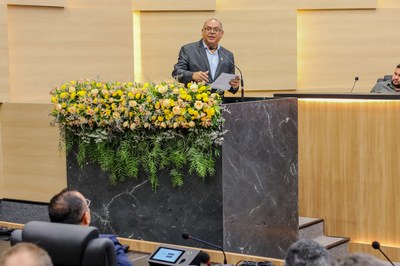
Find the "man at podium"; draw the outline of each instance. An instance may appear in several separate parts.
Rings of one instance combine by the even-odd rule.
[[[178,61],[174,66],[172,76],[180,82],[186,84],[192,81],[199,83],[200,82],[211,83],[215,81],[222,73],[235,74],[235,70],[234,57],[232,52],[219,45],[219,42],[223,36],[224,33],[222,24],[219,20],[212,18],[205,21],[202,30],[202,38],[200,41],[187,44],[181,47],[179,54]],[[238,91],[240,80],[239,76],[234,76],[229,82],[230,87],[229,90],[232,94]]]

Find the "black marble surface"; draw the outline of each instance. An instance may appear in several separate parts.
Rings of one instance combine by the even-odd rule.
[[[108,173],[101,171],[97,165],[89,164],[82,170],[77,164],[75,154],[71,152],[68,156],[67,167],[68,187],[75,188],[92,201],[91,205],[92,225],[97,226],[102,233],[112,233],[122,237],[182,245],[195,245],[189,240],[185,240],[181,237],[182,233],[187,232],[194,236],[200,236],[217,245],[222,245],[222,190],[221,159],[217,163],[216,175],[203,181],[200,177],[187,175],[182,188],[173,188],[168,173],[160,173],[159,178],[160,185],[157,191],[153,191],[149,180],[127,180],[116,185],[111,185],[108,180]]]
[[[185,231],[193,236],[223,247],[227,251],[237,252],[246,254],[282,258],[290,244],[298,239],[297,147],[297,99],[275,99],[268,100],[227,104],[228,112],[224,114],[226,119],[225,128],[229,130],[226,135],[222,149],[222,157],[218,163],[216,174],[204,182],[197,176],[185,176],[184,187],[177,189],[172,187],[168,173],[160,173],[160,185],[158,191],[152,191],[150,182],[144,179],[128,180],[113,186],[108,181],[108,173],[102,172],[97,165],[89,164],[83,169],[77,166],[75,152],[67,155],[67,182],[69,187],[76,188],[92,201],[92,225],[97,226],[103,233],[113,233],[121,237],[190,246],[211,248],[190,240],[183,240],[180,235]]]
[[[228,106],[230,112],[225,114],[225,129],[229,130],[225,137],[223,148],[223,187],[224,217],[224,241],[226,250],[234,252],[279,258],[283,258],[290,244],[298,239],[298,149],[297,126],[297,99],[282,99],[243,103]]]

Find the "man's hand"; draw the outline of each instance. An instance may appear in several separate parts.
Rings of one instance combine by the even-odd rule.
[[[192,76],[192,80],[198,83],[203,81],[207,83],[208,83],[209,79],[208,78],[208,71],[204,72],[200,71],[196,72],[194,72]]]
[[[229,83],[232,88],[237,89],[239,88],[240,82],[240,77],[238,76],[236,76],[235,79],[230,80],[230,82]]]

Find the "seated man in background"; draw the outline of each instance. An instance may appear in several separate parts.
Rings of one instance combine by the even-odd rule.
[[[4,252],[0,260],[0,266],[54,266],[49,256],[46,251],[34,244],[30,243],[18,243],[9,249]]]
[[[330,257],[328,251],[322,246],[318,243],[312,240],[307,239],[303,239],[296,242],[291,245],[288,250],[285,259],[284,266],[326,266],[330,265]]]
[[[377,82],[376,84],[371,91],[371,93],[396,93],[400,92],[400,63],[396,68],[392,77],[391,80],[385,80]]]
[[[89,207],[90,201],[83,196],[80,192],[74,190],[64,189],[59,193],[54,196],[50,201],[48,208],[49,212],[49,217],[51,222],[82,225],[88,226],[91,221],[91,216]],[[124,250],[122,246],[114,235],[99,235],[99,237],[108,238],[113,241],[116,253],[117,264],[120,266],[131,266],[132,264],[128,257],[126,255]]]

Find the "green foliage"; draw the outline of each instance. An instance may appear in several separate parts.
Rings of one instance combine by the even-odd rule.
[[[157,189],[159,185],[158,175],[162,172],[170,172],[172,186],[178,187],[183,186],[185,175],[195,173],[204,180],[206,176],[212,176],[215,171],[215,161],[220,155],[216,147],[222,145],[224,132],[222,128],[223,122],[222,112],[224,107],[220,105],[222,100],[219,94],[213,93],[209,85],[192,83],[186,85],[174,81],[140,84],[133,82],[103,82],[90,79],[82,79],[68,82],[51,90],[51,100],[53,108],[50,114],[54,119],[51,124],[60,126],[60,149],[65,145],[66,153],[77,152],[76,156],[78,164],[83,168],[88,163],[98,164],[102,170],[109,173],[109,179],[112,185],[130,178],[136,178],[140,175],[147,175],[153,188]]]
[[[109,137],[107,141],[98,141],[97,139],[84,137],[74,133],[73,131],[63,129],[64,139],[67,152],[72,152],[72,148],[75,144],[77,148],[77,161],[80,167],[84,168],[87,162],[97,163],[103,171],[109,172],[109,180],[112,185],[130,178],[137,179],[139,172],[147,175],[155,191],[159,185],[158,174],[165,169],[169,169],[171,180],[171,184],[175,187],[181,187],[184,183],[185,173],[183,169],[188,169],[188,174],[196,174],[204,180],[208,176],[212,176],[215,172],[215,161],[219,154],[208,134],[200,130],[192,131],[156,131],[152,132],[146,131],[132,132]]]

